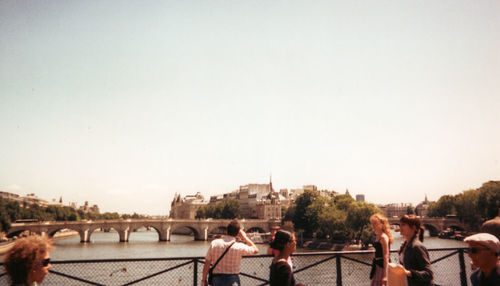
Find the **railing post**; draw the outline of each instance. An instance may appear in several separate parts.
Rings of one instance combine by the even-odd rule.
[[[193,286],[197,286],[198,278],[197,276],[198,272],[198,259],[195,258],[193,261],[194,262],[193,271],[194,271],[193,276]]]
[[[467,281],[465,265],[464,256],[464,251],[463,249],[459,249],[459,256],[460,270],[460,274],[461,286],[466,286],[468,285]]]
[[[339,254],[337,254],[336,259],[337,277],[337,286],[342,286],[342,279],[341,262],[341,258]]]

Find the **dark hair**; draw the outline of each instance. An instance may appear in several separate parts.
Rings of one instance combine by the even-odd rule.
[[[240,225],[238,221],[236,220],[234,220],[230,222],[227,227],[227,231],[228,235],[235,236],[237,236],[240,230]]]
[[[425,229],[421,224],[420,219],[414,215],[405,215],[400,219],[400,223],[403,223],[409,225],[410,227],[414,226],[416,229],[416,235],[418,235],[420,241],[423,242],[424,240],[424,233]]]
[[[291,242],[292,240],[292,235],[290,232],[283,230],[278,230],[275,235],[275,237],[273,241],[271,242],[270,247],[279,251],[282,251],[287,243]]]
[[[8,252],[4,262],[4,266],[11,279],[13,284],[23,284],[27,283],[28,273],[36,267],[36,261],[44,256],[48,252],[50,252],[53,247],[52,241],[45,236],[33,235],[28,237],[19,239],[15,242],[13,247]]]

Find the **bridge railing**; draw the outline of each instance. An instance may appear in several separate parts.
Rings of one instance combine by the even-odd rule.
[[[204,261],[204,257],[182,257],[180,258],[124,259],[54,261],[50,273],[46,278],[43,285],[196,285],[201,285],[202,272]],[[295,279],[308,285],[343,285],[348,286],[369,285],[369,274],[374,251],[341,251],[335,252],[298,253],[292,256]],[[470,273],[469,258],[464,253],[466,248],[447,248],[445,249],[430,249],[429,252],[434,273],[434,282],[438,285],[468,285]],[[240,275],[242,285],[269,285],[269,268],[272,258],[267,255],[243,257]],[[8,278],[3,267],[0,267],[0,285],[8,285]],[[391,256],[392,261],[397,261],[398,252],[392,251]]]

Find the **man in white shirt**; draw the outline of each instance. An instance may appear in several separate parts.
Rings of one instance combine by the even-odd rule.
[[[226,250],[229,246],[229,249],[213,270],[213,277],[212,286],[240,286],[240,282],[239,275],[242,256],[247,255],[253,255],[258,253],[259,251],[257,247],[248,237],[244,231],[240,229],[240,225],[236,220],[232,220],[227,227],[227,234],[224,238],[213,240],[207,252],[203,269],[202,286],[208,285],[208,274],[210,266],[216,263],[216,262]],[[242,242],[237,242],[236,238],[240,238]]]

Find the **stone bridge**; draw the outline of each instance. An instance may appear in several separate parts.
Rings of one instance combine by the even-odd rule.
[[[72,230],[79,233],[81,242],[89,242],[93,232],[97,230],[107,230],[114,229],[119,235],[120,242],[128,242],[130,233],[133,231],[143,227],[148,228],[152,228],[157,231],[159,237],[159,241],[170,241],[170,237],[173,232],[186,228],[190,230],[194,235],[195,240],[208,240],[209,234],[222,234],[231,220],[224,220],[206,219],[202,220],[164,219],[129,219],[127,220],[78,221],[72,222],[59,222],[53,221],[29,223],[13,223],[7,235],[9,238],[20,234],[25,231],[29,231],[31,233],[46,234],[52,237],[58,232],[64,229]],[[266,233],[270,231],[271,226],[279,224],[279,221],[259,220],[247,220],[243,219],[239,221],[242,228],[248,232],[257,232]]]
[[[421,222],[429,232],[431,236],[436,236],[442,231],[448,228],[459,230],[468,230],[468,227],[464,224],[457,218],[420,218]],[[399,225],[399,217],[395,218],[389,218],[389,225]]]

